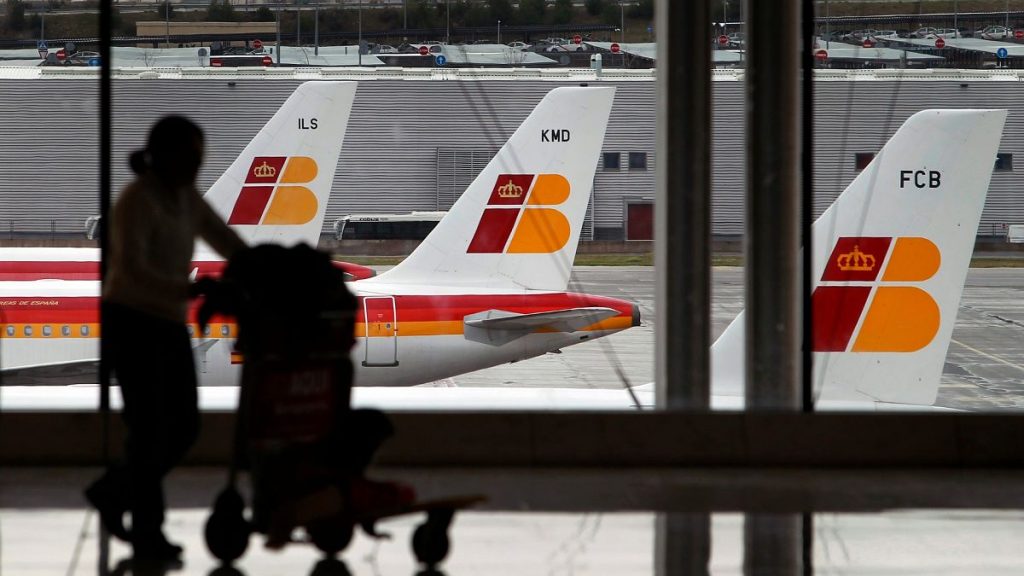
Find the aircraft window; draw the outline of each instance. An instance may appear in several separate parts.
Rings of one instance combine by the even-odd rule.
[[[228,336],[230,332],[229,326],[225,324],[221,326],[221,330],[220,331],[222,336]]]
[[[83,336],[88,336],[89,334],[89,327],[83,324],[80,328],[80,335]]]
[[[1008,172],[1013,170],[1012,160],[1014,156],[1010,153],[997,153],[997,155],[994,167],[994,171],[998,172],[1002,171],[1006,171]]]
[[[52,336],[53,330],[52,332],[52,327],[49,325],[44,325],[42,328],[42,335],[46,337],[48,337]]]
[[[8,325],[6,329],[7,336],[14,336],[16,331],[14,326]]]
[[[647,170],[647,152],[629,152],[629,170]]]
[[[605,152],[603,155],[603,170],[620,170],[620,163],[621,155],[617,152]]]
[[[870,163],[873,159],[875,155],[873,152],[868,152],[866,153],[855,153],[855,169],[858,171],[865,169]]]
[[[205,336],[209,336],[211,333],[211,327],[208,325],[204,327],[203,331],[203,335]]]
[[[33,334],[33,330],[32,326],[26,325],[23,330],[23,334],[26,336],[32,336]]]
[[[71,335],[71,330],[70,326],[64,324],[61,328],[61,332],[62,336],[67,337]]]

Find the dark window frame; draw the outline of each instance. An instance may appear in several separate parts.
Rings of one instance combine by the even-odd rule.
[[[648,156],[647,152],[628,152],[628,170],[648,170]]]

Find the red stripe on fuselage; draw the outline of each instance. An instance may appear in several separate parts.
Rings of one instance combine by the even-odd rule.
[[[42,280],[99,281],[99,263],[92,261],[0,261],[0,281],[31,281]],[[197,261],[191,263],[190,270],[198,268],[197,277],[218,277],[226,264],[222,261]],[[343,262],[334,262],[335,266],[357,279],[364,279],[374,276],[375,272],[369,267]]]
[[[508,294],[472,295],[403,296],[395,296],[395,303],[398,313],[398,322],[425,321],[461,321],[466,316],[489,310],[501,310],[514,313],[525,314],[585,307],[607,307],[617,310],[620,315],[632,316],[632,303],[608,297],[574,293],[548,293],[546,294]],[[357,322],[365,322],[361,301],[357,313]]]
[[[621,316],[632,316],[632,303],[607,297],[573,293],[547,293],[549,294],[406,296],[396,296],[395,301],[398,314],[398,322],[443,321],[461,321],[465,316],[489,310],[501,310],[514,313],[525,314],[584,307],[607,307],[617,310]],[[59,297],[13,296],[0,298],[0,323],[90,323],[99,321],[99,297]],[[361,298],[357,311],[357,322],[365,322]],[[193,319],[196,306],[194,302],[188,315]]]

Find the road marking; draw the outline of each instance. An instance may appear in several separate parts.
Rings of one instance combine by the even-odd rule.
[[[1019,370],[1024,371],[1024,366],[1018,365],[999,357],[982,351],[951,338],[952,342],[965,348],[971,351],[1008,366]]]

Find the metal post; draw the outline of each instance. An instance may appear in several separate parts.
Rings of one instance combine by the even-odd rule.
[[[802,269],[799,257],[801,201],[800,177],[801,159],[800,137],[801,53],[811,40],[800,36],[801,4],[792,2],[774,3],[746,0],[748,56],[746,71],[747,147],[746,234],[745,238],[746,288],[745,398],[747,410],[799,410],[801,406],[801,303]],[[745,574],[798,574],[802,573],[802,523],[799,515],[748,514],[745,521]]]
[[[657,0],[655,9],[659,75],[657,86],[658,110],[655,230],[656,281],[656,391],[658,408],[708,410],[710,403],[710,293],[711,121],[711,46],[706,40],[706,23],[710,21],[711,3]],[[655,573],[664,576],[679,574],[708,575],[711,543],[710,514],[678,514],[660,514],[656,523]]]
[[[798,260],[800,224],[800,52],[799,3],[771,3],[748,0],[750,50],[746,73],[747,147],[746,323],[746,403],[749,410],[797,410],[800,406],[800,269]]]
[[[450,44],[450,0],[446,0],[446,39],[445,44],[448,45]]]
[[[497,22],[497,43],[501,45],[501,21],[500,18]]]
[[[318,24],[319,6],[319,0],[316,1],[315,8],[314,31],[314,55],[318,56],[319,42]]]
[[[960,37],[958,26],[958,0],[954,0],[954,30],[956,30],[955,39]]]
[[[622,0],[619,1],[620,9],[620,44],[624,44],[624,4]]]
[[[407,30],[407,0],[403,0],[403,30]],[[405,36],[406,41],[407,40],[407,36]]]
[[[802,517],[798,514],[746,514],[744,521],[744,553],[743,570],[746,575],[780,574],[791,575],[802,575],[802,561],[803,551],[800,537],[802,526]]]
[[[296,47],[301,47],[301,11],[300,0],[296,0],[296,22],[297,26],[296,39]]]
[[[41,22],[40,35],[40,40],[45,42],[45,15],[46,11],[45,6],[41,13],[41,17],[40,24]]]
[[[1005,5],[1005,19],[1004,26],[1005,28],[1009,28],[1009,0],[1006,0]]]
[[[656,384],[659,408],[708,410],[710,400],[710,296],[711,116],[711,46],[705,39],[704,24],[710,20],[710,9],[705,2],[676,2],[660,0],[657,6],[659,81],[657,88],[659,101],[657,165],[656,228],[657,317],[656,326]]]
[[[361,16],[362,4],[362,0],[359,0],[358,5],[357,11],[358,19],[358,47],[357,51],[358,55],[358,64],[361,68],[362,64],[362,21]]]
[[[165,0],[165,48],[170,48],[169,37],[169,6],[170,0]]]
[[[276,44],[275,48],[276,64],[279,68],[281,61],[281,50],[282,46],[281,31],[281,5],[279,2],[276,6]]]
[[[709,574],[710,553],[711,547],[710,514],[691,514],[670,512],[657,514],[655,529],[655,576],[701,576]]]

